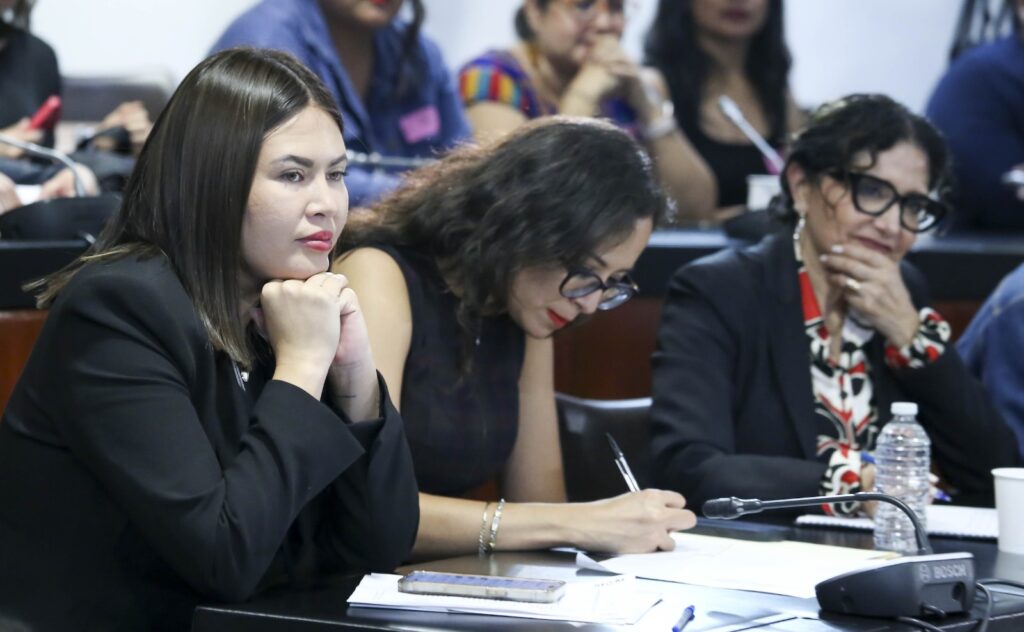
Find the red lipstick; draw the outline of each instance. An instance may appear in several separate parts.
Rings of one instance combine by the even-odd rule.
[[[554,311],[549,309],[547,313],[550,320],[555,327],[559,329],[567,325],[570,321],[562,317]]]

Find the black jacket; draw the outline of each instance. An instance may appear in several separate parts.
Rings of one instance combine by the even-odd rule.
[[[240,381],[228,356],[212,349],[192,303],[165,258],[155,257],[89,265],[64,289],[54,305],[0,425],[0,629],[65,630],[186,630],[197,602],[243,600],[266,584],[333,571],[391,570],[409,554],[418,526],[417,489],[402,424],[380,380],[382,419],[356,424],[291,384],[269,380],[273,366],[256,367],[247,383]]]
[[[804,329],[797,270],[791,237],[776,234],[747,249],[723,251],[683,267],[671,279],[653,360],[653,404],[650,418],[655,477],[660,485],[683,492],[694,509],[711,497],[730,496],[768,499],[817,495],[826,464],[815,457],[816,421],[814,415],[808,343]],[[1013,435],[991,403],[981,384],[969,375],[952,344],[937,361],[921,369],[892,370],[884,363],[884,340],[878,334],[867,348],[879,417],[885,422],[892,401],[914,401],[920,405],[919,419],[932,440],[933,458],[943,476],[959,489],[965,502],[992,502],[992,468],[1017,463]],[[927,305],[922,275],[904,262],[902,274],[916,306]]]

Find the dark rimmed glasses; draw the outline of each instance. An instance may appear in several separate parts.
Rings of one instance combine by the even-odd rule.
[[[900,211],[900,223],[903,228],[915,233],[923,233],[935,227],[948,213],[948,207],[937,200],[919,193],[901,195],[891,183],[883,179],[865,173],[852,171],[842,171],[832,174],[835,178],[846,183],[850,191],[854,206],[858,211],[876,217],[880,216],[890,209],[894,204],[898,204]]]
[[[628,274],[623,273],[609,278],[607,282],[603,281],[595,272],[582,268],[572,268],[560,285],[559,290],[563,297],[571,299],[579,299],[598,291],[602,292],[600,300],[597,306],[598,310],[605,311],[620,306],[638,293],[638,286]]]

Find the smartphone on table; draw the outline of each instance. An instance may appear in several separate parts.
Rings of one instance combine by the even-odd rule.
[[[560,580],[523,578],[423,571],[414,571],[398,581],[398,591],[408,593],[456,596],[540,603],[553,603],[561,599],[565,590],[565,582]]]

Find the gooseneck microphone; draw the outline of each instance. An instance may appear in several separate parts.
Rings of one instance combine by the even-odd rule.
[[[84,185],[78,173],[72,160],[64,153],[38,144],[14,138],[8,135],[0,134],[0,144],[4,144],[18,148],[30,155],[46,159],[55,162],[61,163],[70,170],[73,179],[76,197],[85,197],[86,194]]]
[[[780,174],[784,167],[784,160],[746,119],[738,105],[729,97],[721,94],[718,99],[719,109],[755,146]]]
[[[376,168],[401,170],[414,169],[425,166],[436,161],[430,158],[391,156],[385,156],[375,152],[366,153],[348,150],[347,155],[349,165],[363,165]]]
[[[909,517],[914,527],[920,554],[883,562],[874,567],[842,574],[818,583],[814,589],[821,608],[826,611],[865,616],[884,617],[909,617],[969,611],[975,599],[974,557],[969,553],[934,554],[918,518],[912,509],[898,498],[878,492],[863,492],[854,494],[770,500],[727,498],[717,498],[706,501],[701,509],[707,518],[730,519],[767,510],[810,506],[849,501],[881,501],[897,506]]]
[[[928,555],[934,552],[915,512],[901,500],[891,495],[874,492],[862,492],[853,494],[785,499],[774,500],[742,499],[734,497],[712,499],[705,502],[702,508],[704,515],[709,518],[733,519],[746,514],[760,513],[765,510],[801,507],[810,507],[839,502],[883,501],[896,506],[907,515],[913,525],[919,549],[918,553]]]

